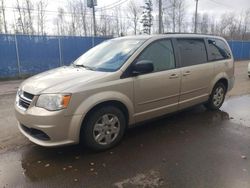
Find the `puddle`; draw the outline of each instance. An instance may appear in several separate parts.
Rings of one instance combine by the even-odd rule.
[[[242,96],[232,97],[226,100],[221,108],[221,110],[228,113],[230,117],[230,121],[247,127],[250,127],[250,95],[244,95],[246,96]]]

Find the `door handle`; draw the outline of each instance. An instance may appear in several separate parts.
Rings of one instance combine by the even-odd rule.
[[[176,73],[172,74],[171,74],[169,78],[172,79],[180,77],[177,75],[179,74],[174,74]]]
[[[189,71],[185,71],[187,72],[183,73],[183,76],[187,76],[191,74],[191,72]]]

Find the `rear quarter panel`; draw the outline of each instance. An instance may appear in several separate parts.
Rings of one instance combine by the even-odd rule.
[[[226,40],[220,37],[216,38],[224,41],[224,42],[228,47],[230,51],[231,57],[232,58],[221,60],[211,62],[213,63],[214,71],[214,75],[210,85],[210,93],[211,93],[214,86],[220,79],[226,79],[228,83],[228,91],[232,89],[234,81],[234,60],[232,52],[229,45],[228,44]]]

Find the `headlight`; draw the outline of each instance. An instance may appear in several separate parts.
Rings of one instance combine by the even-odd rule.
[[[66,108],[67,108],[68,105],[71,97],[71,95],[67,94],[43,94],[39,96],[37,102],[36,101],[36,106],[39,107],[44,108],[50,111],[60,110]]]
[[[21,89],[19,87],[16,94],[16,98],[15,101],[17,105],[19,102],[19,96],[21,92]]]

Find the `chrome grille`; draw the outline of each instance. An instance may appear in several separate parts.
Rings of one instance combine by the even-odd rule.
[[[27,110],[29,107],[34,97],[35,96],[31,94],[21,90],[18,90],[17,94],[17,98],[16,102],[18,107],[24,110]]]

